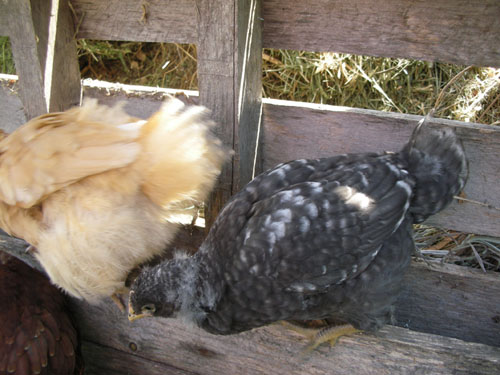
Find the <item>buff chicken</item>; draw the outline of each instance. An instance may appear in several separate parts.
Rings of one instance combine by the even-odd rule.
[[[397,153],[371,153],[340,155],[321,159],[297,160],[282,164],[258,176],[230,199],[219,215],[202,245],[193,256],[179,256],[143,270],[132,284],[129,297],[129,320],[145,316],[184,317],[212,334],[233,334],[282,320],[310,320],[330,318],[347,324],[317,335],[318,340],[335,342],[339,336],[363,330],[373,331],[390,321],[395,302],[414,247],[412,226],[445,208],[464,186],[467,168],[463,148],[451,129],[434,130],[421,123],[405,147]]]
[[[131,269],[163,252],[179,228],[175,214],[181,204],[205,199],[214,185],[223,163],[229,154],[211,131],[212,124],[204,107],[198,106],[185,106],[180,100],[171,98],[164,103],[160,110],[146,121],[131,117],[119,106],[109,107],[92,100],[65,112],[48,114],[35,118],[0,140],[0,226],[11,235],[22,238],[30,244],[33,253],[48,274],[52,282],[73,296],[94,303],[103,297],[125,292],[124,283]]]

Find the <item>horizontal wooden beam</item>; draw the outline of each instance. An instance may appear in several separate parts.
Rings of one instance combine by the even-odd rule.
[[[263,2],[262,16],[263,22],[263,47],[317,51],[327,51],[379,56],[406,58],[484,66],[500,66],[500,34],[497,27],[500,16],[500,3],[496,0],[455,1],[441,0],[422,0],[417,2],[410,0],[341,0],[333,2],[329,0],[292,1],[286,0],[268,0]],[[194,0],[182,0],[162,2],[127,0],[73,0],[79,37],[93,39],[186,43],[197,43],[198,28],[197,21],[199,11]]]
[[[460,64],[486,66],[500,66],[500,36],[497,25],[500,18],[500,3],[496,0],[453,1],[443,0],[342,0],[338,1],[324,0],[305,1],[269,0],[264,2],[263,13],[264,21],[264,46],[273,48],[339,52],[374,56],[407,58],[420,60],[439,61]]]
[[[150,42],[192,43],[196,43],[198,38],[197,18],[198,12],[195,0],[160,1],[114,0],[103,1],[95,0],[71,0],[74,11],[75,21],[79,38]]]
[[[281,162],[299,158],[311,158],[326,157],[338,154],[377,151],[398,151],[407,141],[413,129],[422,116],[409,115],[343,107],[271,100],[264,100],[262,153],[264,169],[268,169]],[[477,202],[453,203],[441,213],[430,218],[427,223],[434,225],[465,232],[498,236],[500,232],[500,167],[500,127],[437,119],[433,119],[429,124],[430,127],[453,127],[463,143],[469,163],[469,179],[464,189],[467,199]]]

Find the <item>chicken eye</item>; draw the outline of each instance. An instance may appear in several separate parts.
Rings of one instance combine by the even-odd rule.
[[[141,309],[142,312],[153,313],[155,312],[156,308],[154,304],[145,304]]]

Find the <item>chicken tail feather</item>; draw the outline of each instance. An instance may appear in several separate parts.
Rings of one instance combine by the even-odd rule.
[[[466,158],[463,148],[454,131],[450,128],[436,129],[430,129],[425,123],[428,119],[427,115],[415,129],[410,140],[402,151],[403,157],[407,160],[409,167],[409,173],[417,180],[410,208],[415,223],[421,223],[430,216],[444,209],[461,190],[466,182],[468,170]]]
[[[140,168],[145,167],[144,182],[142,188],[144,192],[152,201],[161,206],[186,200],[204,200],[212,188],[228,155],[221,141],[212,134],[211,129],[214,124],[208,117],[206,109],[200,106],[186,106],[180,100],[172,98],[163,105],[159,112],[153,115],[143,127],[141,143],[144,145],[143,162],[138,164]]]

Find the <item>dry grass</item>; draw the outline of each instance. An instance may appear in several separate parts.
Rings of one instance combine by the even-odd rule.
[[[300,51],[264,50],[264,76],[263,83],[265,96],[282,99],[304,101],[345,106],[424,115],[432,108],[441,89],[465,67],[448,64],[398,59],[367,57],[333,53],[315,53]],[[486,68],[471,68],[447,92],[436,117],[489,124],[497,123],[500,118],[500,69]]]
[[[78,40],[78,53],[82,78],[91,78],[122,83],[183,89],[197,89],[196,60],[196,46],[190,45],[154,43],[114,42],[102,41]]]
[[[442,262],[486,270],[500,272],[500,238],[455,232],[422,225],[415,225],[415,239],[418,251],[424,259],[435,260],[439,260]]]

